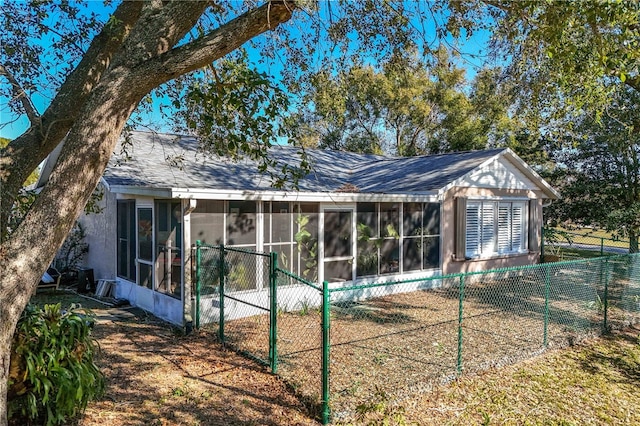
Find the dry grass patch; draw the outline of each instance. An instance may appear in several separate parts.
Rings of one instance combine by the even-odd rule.
[[[470,425],[485,424],[508,425],[600,425],[605,424],[628,425],[640,424],[640,394],[637,390],[640,383],[640,347],[637,329],[630,329],[608,337],[594,339],[564,350],[553,351],[515,365],[492,370],[477,376],[462,378],[448,385],[436,387],[432,392],[404,404],[406,422],[424,425]]]

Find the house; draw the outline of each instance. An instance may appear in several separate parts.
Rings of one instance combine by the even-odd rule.
[[[509,148],[405,158],[308,149],[312,172],[299,180],[297,190],[276,189],[252,160],[236,162],[199,153],[197,141],[191,137],[133,131],[126,155],[117,150],[101,180],[103,212],[82,217],[90,247],[86,265],[94,269],[95,278],[116,280],[117,295],[174,323],[183,324],[192,301],[190,286],[191,264],[190,249],[197,241],[279,254],[280,266],[315,282],[327,281],[332,285],[368,281],[388,282],[402,278],[416,278],[536,263],[539,258],[543,205],[560,195]],[[269,154],[279,162],[294,167],[300,162],[297,148],[275,145]],[[255,282],[237,291],[261,291]]]

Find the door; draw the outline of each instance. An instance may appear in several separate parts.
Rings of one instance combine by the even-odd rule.
[[[181,203],[178,201],[156,201],[155,208],[155,266],[155,291],[179,299],[181,298],[182,266],[181,258],[182,254],[182,216]]]
[[[137,261],[138,274],[137,275],[137,282],[140,287],[151,289],[153,288],[153,226],[153,209],[150,207],[139,207],[137,210],[138,236]]]
[[[322,280],[330,282],[339,282],[350,281],[355,278],[355,264],[354,260],[355,246],[355,208],[350,206],[340,207],[331,206],[323,208],[323,232],[322,239],[323,243],[322,258],[322,269],[323,275]]]

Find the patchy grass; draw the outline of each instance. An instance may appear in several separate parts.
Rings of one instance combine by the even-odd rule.
[[[492,370],[479,376],[462,378],[448,385],[435,388],[433,392],[410,402],[406,409],[407,420],[425,424],[424,419],[429,419],[428,424],[448,425],[469,424],[523,425],[532,424],[566,425],[609,424],[629,425],[640,424],[640,394],[637,390],[640,380],[640,347],[637,329],[630,329],[611,336],[591,340],[569,349],[554,351],[509,367]]]

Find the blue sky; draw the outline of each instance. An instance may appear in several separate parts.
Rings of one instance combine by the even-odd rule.
[[[483,65],[484,59],[481,54],[485,52],[490,34],[486,31],[479,31],[462,45],[456,46],[463,54],[458,60],[458,65],[467,69],[467,76],[469,80],[473,78],[477,69]],[[4,79],[0,79],[2,86],[0,90],[0,137],[12,139],[23,133],[29,127],[29,120],[24,116],[13,122],[9,121],[14,118],[7,109],[7,95],[10,89]],[[33,103],[40,113],[44,112],[54,94],[46,91],[41,94],[36,94],[31,98]],[[89,4],[92,11],[107,19],[109,12],[116,6],[105,7],[102,1],[91,1]],[[144,120],[157,124],[162,122],[157,106],[162,100],[154,99],[154,110],[151,115],[143,115]],[[262,66],[263,70],[277,79],[283,64],[277,63],[270,66]],[[258,64],[259,52],[248,47],[249,56],[253,63]],[[424,23],[416,23],[424,28],[426,32],[435,32],[433,23]],[[50,41],[44,39],[40,42],[45,47]],[[171,130],[168,128],[163,128],[161,123],[158,130],[165,131]],[[481,57],[473,57],[479,53]]]

